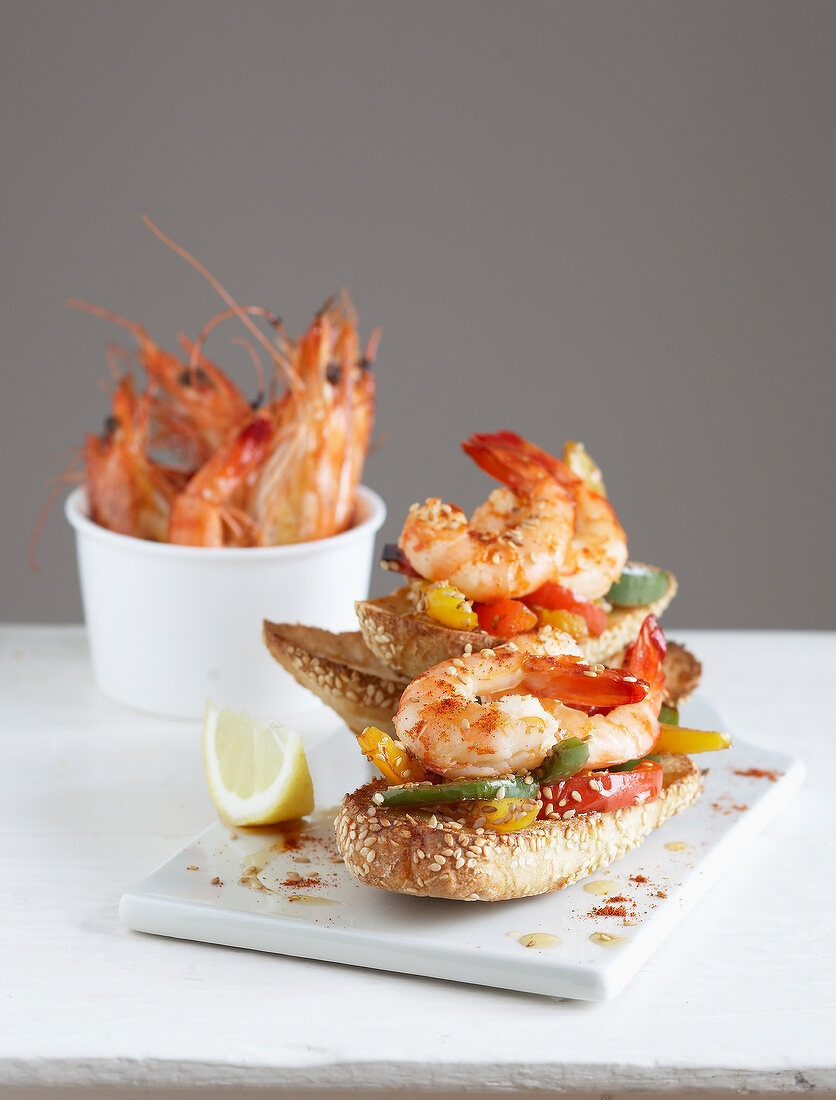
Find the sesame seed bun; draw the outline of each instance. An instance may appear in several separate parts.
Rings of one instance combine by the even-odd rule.
[[[273,658],[303,686],[309,689],[338,714],[355,734],[359,734],[369,725],[375,725],[393,734],[392,718],[397,710],[401,695],[408,681],[394,675],[367,649],[360,632],[336,633],[297,624],[282,624],[265,621],[263,625],[263,639]]]
[[[608,812],[581,815],[568,820],[543,820],[514,833],[501,834],[472,828],[452,805],[425,810],[375,806],[372,796],[387,785],[381,780],[366,785],[344,799],[335,823],[338,847],[350,872],[365,884],[394,892],[467,901],[497,901],[530,896],[561,889],[614,862],[645,839],[656,828],[694,802],[702,792],[701,774],[688,756],[662,756],[664,778],[661,796],[653,802]]]
[[[438,663],[462,655],[469,645],[473,651],[497,646],[508,640],[479,631],[463,631],[446,627],[417,609],[418,589],[407,584],[384,598],[357,602],[355,606],[361,631],[368,648],[392,673],[411,679]],[[651,613],[659,617],[676,594],[677,581],[670,572],[668,588],[657,601],[638,607],[615,607],[609,612],[607,626],[600,636],[579,641],[585,660],[591,663],[606,663],[636,639],[644,619]]]

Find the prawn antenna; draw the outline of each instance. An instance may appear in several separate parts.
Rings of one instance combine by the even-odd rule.
[[[124,328],[136,336],[140,343],[146,343],[150,340],[143,326],[109,310],[83,300],[70,298],[65,301],[66,306],[86,312]]]
[[[194,256],[163,233],[147,215],[143,215],[143,221],[155,236],[198,271],[208,282],[260,344],[267,350],[271,357],[288,375],[292,387],[300,391],[304,391],[304,386],[299,376],[289,363],[282,361],[275,347],[262,332],[222,285]]]
[[[243,336],[233,337],[230,343],[244,347],[250,356],[256,371],[258,378],[259,388],[255,398],[250,402],[251,408],[256,412],[263,402],[266,394],[266,380],[263,365],[258,355],[257,351],[249,341]]]

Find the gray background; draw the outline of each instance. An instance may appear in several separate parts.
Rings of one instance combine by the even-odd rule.
[[[2,538],[0,618],[67,621],[80,618],[71,535],[57,507],[42,532],[39,577],[28,572],[25,547],[52,473],[104,416],[105,345],[119,333],[62,305],[67,296],[81,296],[143,321],[163,345],[197,329],[221,306],[200,277],[154,239],[139,220],[145,212],[201,259],[241,301],[271,305],[299,332],[327,293],[346,284],[357,303],[365,330],[381,324],[378,430],[384,444],[368,461],[366,481],[385,496],[391,513],[383,537],[394,539],[409,502],[436,493],[469,507],[483,499],[490,484],[457,449],[468,433],[510,427],[555,450],[567,437],[583,439],[599,461],[636,557],[674,567],[682,589],[667,621],[694,626],[824,627],[833,625],[834,214],[835,3],[384,3],[42,2],[4,4],[0,82],[3,107]],[[229,329],[208,350],[225,357]],[[250,377],[240,349],[234,353],[239,379]],[[390,579],[375,575],[375,591],[389,591]]]

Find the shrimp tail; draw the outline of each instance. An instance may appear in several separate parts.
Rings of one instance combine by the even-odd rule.
[[[538,697],[554,699],[574,709],[602,712],[620,706],[642,702],[647,697],[647,685],[624,669],[594,667],[570,658],[530,657],[527,663],[523,687]]]
[[[463,450],[486,472],[504,482],[517,492],[524,491],[543,476],[544,472],[567,490],[576,490],[582,480],[563,462],[517,434],[506,430],[502,430],[495,433],[472,434],[462,445]],[[517,485],[508,477],[517,477],[521,479]]]
[[[623,663],[623,669],[647,682],[657,691],[661,693],[665,683],[665,676],[663,664],[667,647],[664,635],[654,615],[650,614],[645,618],[635,641],[626,650]]]
[[[519,495],[530,495],[538,483],[544,481],[544,476],[553,477],[544,465],[515,443],[520,438],[509,432],[499,432],[492,435],[484,434],[474,434],[462,444],[462,448],[482,470],[506,485]]]

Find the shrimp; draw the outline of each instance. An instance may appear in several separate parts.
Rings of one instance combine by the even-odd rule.
[[[487,472],[493,472],[492,457],[497,448],[506,448],[517,452],[531,462],[538,464],[556,480],[571,497],[575,506],[575,526],[567,552],[555,558],[553,571],[548,579],[557,582],[571,590],[577,596],[591,600],[604,596],[612,584],[620,575],[628,556],[626,536],[609,501],[569,469],[565,463],[514,433],[505,431],[489,435],[473,435],[462,447]]]
[[[331,536],[349,527],[353,517],[354,499],[374,422],[375,382],[372,368],[379,332],[375,330],[361,358],[354,312],[346,296],[336,306],[329,301],[314,318],[306,334],[287,349],[293,374],[299,383],[270,406],[278,427],[284,429],[270,458],[259,473],[249,497],[248,510],[263,529],[269,544],[291,543]]]
[[[565,560],[574,527],[574,505],[569,494],[536,458],[529,457],[522,449],[497,437],[473,437],[464,446],[482,468],[507,486],[493,492],[487,503],[476,509],[470,522],[462,509],[433,497],[411,507],[398,543],[413,568],[427,580],[447,580],[472,600],[487,601],[528,594],[553,577],[557,563]]]
[[[362,359],[359,355],[355,314],[346,294],[336,306],[329,299],[317,315],[304,337],[290,345],[281,326],[277,325],[280,347],[268,340],[247,314],[259,311],[239,306],[219,282],[195,257],[171,240],[145,216],[144,221],[156,236],[202,274],[273,360],[277,372],[287,380],[288,390],[269,407],[279,434],[247,497],[246,512],[259,526],[267,544],[272,545],[318,539],[343,531],[352,522],[356,487],[359,482],[373,424],[376,382],[371,369],[380,333],[374,330]]]
[[[169,542],[183,545],[220,547],[227,545],[264,545],[262,529],[234,501],[235,495],[245,487],[247,480],[262,464],[273,442],[275,427],[269,416],[259,414],[242,429],[197,472],[173,501],[168,532]]]
[[[563,656],[549,656],[522,651],[514,644],[485,650],[435,666],[410,683],[403,693],[393,724],[401,741],[427,768],[447,778],[477,778],[526,773],[539,765],[559,741],[577,735],[566,717],[578,713],[571,708],[607,707],[622,711],[641,704],[648,690],[638,679],[621,670],[592,668],[578,657],[579,649],[568,636],[562,635]]]
[[[554,702],[543,704],[567,731],[566,736],[576,737],[586,742],[590,750],[585,769],[598,769],[630,759],[638,759],[651,751],[659,735],[658,715],[662,704],[665,679],[663,664],[666,651],[665,638],[654,616],[649,614],[644,621],[636,640],[626,651],[622,670],[626,678],[645,683],[647,688],[644,698],[637,703],[617,706],[604,713],[585,714],[580,710]]]
[[[250,418],[253,410],[246,397],[225,373],[203,356],[194,355],[195,362],[191,363],[192,351],[199,352],[200,342],[194,347],[182,337],[190,361],[185,361],[158,346],[143,326],[110,311],[80,300],[70,300],[67,304],[74,308],[82,309],[126,329],[133,334],[139,344],[139,358],[150,379],[156,384],[158,392],[154,398],[152,411],[162,430],[162,442],[173,449],[185,451],[191,464],[196,466],[207,460],[229,436],[231,432]]]
[[[113,397],[112,414],[108,417],[103,435],[88,434],[84,447],[84,455],[89,513],[94,521],[116,532],[159,541],[166,539],[171,503],[178,487],[178,474],[151,461],[146,453],[150,414],[151,394],[136,395],[130,374],[120,379]]]

